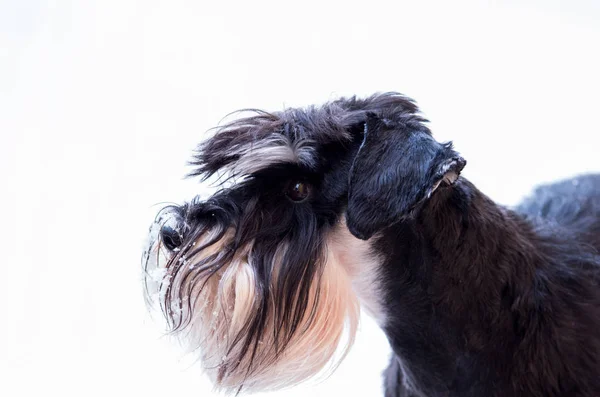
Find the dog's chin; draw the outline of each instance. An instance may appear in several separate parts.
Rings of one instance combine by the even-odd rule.
[[[188,352],[198,356],[207,373],[217,388],[226,392],[275,390],[295,385],[312,377],[330,374],[344,358],[354,339],[359,319],[359,305],[347,272],[331,252],[322,252],[321,270],[311,281],[305,301],[307,308],[296,322],[281,322],[277,307],[281,295],[275,282],[268,286],[268,302],[263,302],[265,294],[259,293],[258,289],[261,282],[251,261],[252,242],[236,249],[233,255],[228,247],[234,231],[215,228],[203,232],[188,243],[188,248],[177,252],[168,251],[159,238],[151,240],[146,258],[146,285],[151,304],[161,310],[172,334]],[[282,243],[277,249],[272,262],[273,280],[285,265],[282,261],[288,248]],[[294,302],[287,312],[300,303]],[[258,330],[255,324],[262,324]],[[260,317],[262,322],[254,321]]]

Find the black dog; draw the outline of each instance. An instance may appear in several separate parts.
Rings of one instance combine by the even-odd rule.
[[[600,175],[589,175],[541,188],[515,211],[497,205],[459,174],[467,162],[450,145],[435,142],[412,100],[390,92],[365,99],[341,99],[322,106],[271,113],[259,111],[220,128],[198,148],[192,175],[206,179],[218,174],[221,189],[210,198],[164,209],[157,218],[145,262],[149,296],[158,301],[170,327],[192,351],[198,347],[200,358],[217,386],[233,392],[272,389],[295,384],[325,370],[334,368],[347,350],[335,353],[339,345],[349,348],[356,330],[359,303],[378,321],[388,338],[394,353],[385,375],[386,396],[600,396]]]

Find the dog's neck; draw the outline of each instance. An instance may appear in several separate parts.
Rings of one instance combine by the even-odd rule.
[[[460,384],[442,384],[461,380],[460,371],[465,371],[465,376],[484,376],[477,371],[485,371],[488,378],[493,368],[473,367],[473,357],[483,354],[489,357],[503,350],[498,341],[510,344],[514,334],[509,312],[515,296],[520,296],[519,288],[529,289],[536,267],[519,265],[537,263],[535,245],[531,243],[535,236],[532,227],[515,213],[494,203],[462,177],[455,185],[438,189],[414,218],[396,224],[383,233],[374,243],[379,252],[388,252],[383,268],[386,307],[389,311],[384,329],[395,352],[403,363],[405,382],[430,385],[435,389],[438,383],[442,389],[458,389]]]

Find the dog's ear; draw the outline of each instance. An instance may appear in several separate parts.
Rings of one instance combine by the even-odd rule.
[[[346,215],[347,225],[351,233],[361,239],[368,239],[376,232],[408,216],[440,186],[451,185],[455,182],[467,162],[452,149],[451,143],[441,144],[433,139],[428,129],[421,122],[399,122],[381,118],[373,113],[368,113],[364,126],[363,141],[357,153],[350,171],[348,205]]]

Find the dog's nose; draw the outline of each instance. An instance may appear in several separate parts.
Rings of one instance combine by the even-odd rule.
[[[168,225],[163,225],[160,230],[160,234],[161,240],[164,244],[167,249],[171,251],[181,246],[182,242],[182,237],[177,230],[172,227]]]

